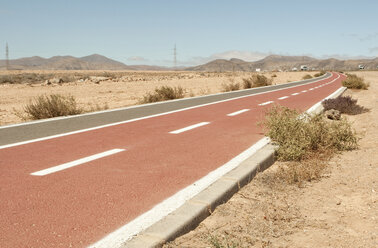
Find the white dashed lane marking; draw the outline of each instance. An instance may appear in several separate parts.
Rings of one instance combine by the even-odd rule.
[[[298,93],[292,93],[294,94],[290,94],[294,96],[300,94]]]
[[[243,109],[229,114],[226,115],[228,116],[233,116],[238,115],[245,112],[249,111],[251,109]]]
[[[290,97],[287,96],[284,96],[277,99],[281,100],[286,99]]]
[[[210,124],[210,122],[200,122],[202,123],[198,123],[184,128],[169,132],[169,133],[173,134],[177,134],[187,131],[200,127],[206,125]]]
[[[67,169],[82,164],[98,159],[115,154],[126,150],[124,149],[114,149],[112,150],[111,150],[93,155],[83,158],[70,162],[56,166],[52,167],[42,170],[32,173],[29,175],[38,176],[43,176]]]
[[[266,102],[259,104],[257,105],[262,106],[267,105],[272,103],[275,101],[270,101]]]

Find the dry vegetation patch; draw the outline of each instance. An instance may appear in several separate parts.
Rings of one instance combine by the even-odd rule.
[[[363,77],[360,77],[354,74],[347,73],[347,78],[342,82],[343,86],[347,87],[349,89],[360,89],[367,90],[369,86],[369,83],[366,83]]]
[[[357,104],[357,99],[354,99],[350,96],[339,96],[339,97],[331,99],[327,99],[322,102],[325,111],[333,109],[340,111],[340,113],[354,115],[360,114],[368,111],[368,109],[364,107]]]
[[[83,113],[83,109],[78,107],[76,100],[73,96],[65,96],[57,94],[53,94],[51,95],[42,95],[30,101],[24,108],[26,115],[25,119],[31,119],[35,120],[39,119],[43,119],[62,116],[75,115]]]
[[[184,89],[184,97],[188,97],[218,93],[222,91],[222,84],[228,84],[230,79],[235,83],[240,84],[240,89],[244,78],[247,78],[256,73],[246,72],[224,72],[220,73],[216,72],[160,71],[34,71],[0,71],[0,125],[12,124],[24,121],[18,114],[31,100],[41,95],[49,95],[53,94],[68,95],[72,95],[76,99],[78,107],[83,108],[85,112],[109,108],[109,109],[118,108],[139,104],[141,100],[146,95],[150,93],[154,93],[156,88],[166,86],[174,88],[180,86]],[[305,73],[303,72],[273,72],[275,73],[262,72],[261,74],[273,80],[272,83],[277,84],[300,80]],[[271,77],[275,75],[278,77]]]

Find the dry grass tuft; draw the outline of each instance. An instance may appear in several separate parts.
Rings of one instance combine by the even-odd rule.
[[[260,87],[264,86],[268,86],[272,84],[272,79],[268,79],[266,76],[257,74],[253,74],[250,78],[244,78],[243,81],[243,87],[244,89]]]
[[[37,119],[42,119],[62,116],[73,115],[83,113],[83,109],[79,108],[74,97],[70,95],[69,96],[65,96],[57,94],[50,95],[42,95],[30,101],[30,103],[23,108],[28,118],[36,120]]]
[[[153,93],[147,93],[140,102],[143,103],[150,103],[168,100],[183,98],[185,94],[185,90],[184,88],[180,86],[176,87],[165,86],[161,86],[161,87],[155,89]]]
[[[369,84],[365,82],[364,83],[364,78],[358,76],[354,74],[347,74],[347,79],[342,82],[343,86],[347,87],[349,89],[360,89],[367,90],[369,86]]]
[[[357,140],[355,132],[348,121],[344,119],[337,122],[328,121],[323,115],[312,115],[304,114],[299,118],[299,112],[288,108],[275,106],[266,115],[266,119],[262,124],[266,130],[266,135],[270,137],[272,141],[278,144],[277,155],[278,159],[282,161],[299,161],[310,156],[312,153],[324,150],[336,150],[334,151],[350,150],[357,147]]]
[[[224,92],[235,91],[240,89],[240,84],[238,83],[236,83],[232,81],[229,83],[223,83],[222,86],[222,91]]]
[[[327,99],[322,102],[325,111],[327,110],[334,109],[340,111],[340,113],[355,115],[363,113],[368,111],[368,109],[364,108],[364,107],[357,104],[357,99],[354,99],[350,96],[339,96],[339,97],[331,99]]]
[[[302,77],[303,80],[310,79],[313,77],[309,74],[307,74]]]
[[[321,71],[319,72],[315,74],[314,73],[314,77],[318,77],[323,76],[326,72],[325,71]]]
[[[321,177],[327,161],[335,152],[340,151],[356,149],[358,140],[355,132],[352,128],[350,123],[345,119],[338,121],[328,121],[322,114],[314,115],[305,114],[299,115],[298,111],[284,107],[274,106],[266,115],[266,120],[262,123],[267,131],[266,135],[270,137],[274,143],[278,145],[276,152],[278,160],[282,161],[286,161],[285,165],[279,169],[275,176],[279,180],[292,184],[296,184],[301,185],[303,182],[315,180]]]

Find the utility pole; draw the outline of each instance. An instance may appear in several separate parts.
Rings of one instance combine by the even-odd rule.
[[[6,69],[9,70],[9,54],[8,43],[6,43]]]
[[[174,69],[176,69],[177,65],[177,54],[176,43],[174,46]]]

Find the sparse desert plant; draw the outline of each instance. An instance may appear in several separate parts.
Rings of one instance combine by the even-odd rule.
[[[368,109],[364,108],[364,107],[357,104],[357,99],[354,99],[350,96],[340,96],[336,98],[327,99],[322,102],[325,111],[327,110],[334,109],[340,111],[340,113],[355,115],[363,113],[368,111]]]
[[[257,74],[253,74],[251,77],[243,79],[243,87],[244,89],[260,87],[264,86],[268,86],[272,84],[272,79],[268,79],[266,76]]]
[[[145,94],[142,99],[140,103],[149,103],[162,101],[167,100],[171,100],[176,99],[183,98],[185,94],[185,89],[180,86],[176,87],[164,86],[160,86],[162,87],[155,88],[154,92]]]
[[[319,72],[315,74],[314,73],[314,77],[318,77],[323,76],[326,72],[325,71],[321,71]]]
[[[310,79],[313,77],[309,74],[307,74],[302,77],[303,80]]]
[[[97,104],[89,104],[89,108],[84,111],[87,112],[92,112],[101,111],[109,109],[109,105],[106,103],[102,106],[96,103]]]
[[[274,74],[270,77],[274,78],[272,77],[278,77],[276,76],[278,75]]]
[[[358,76],[354,74],[347,74],[347,79],[345,79],[342,83],[342,85],[350,89],[360,89],[367,90],[369,86],[369,84],[365,82],[363,78]]]
[[[199,92],[200,95],[208,95],[212,92],[211,91],[208,87],[204,88],[201,88]]]
[[[82,113],[83,109],[79,108],[74,97],[70,95],[69,96],[65,96],[58,94],[53,94],[49,95],[42,95],[37,97],[30,101],[24,108],[24,110],[28,117],[32,119],[42,119],[56,117],[61,116],[74,115]]]
[[[211,235],[210,234],[209,241],[214,248],[235,248],[239,247],[239,244],[233,241],[229,241],[227,237],[218,238],[217,236]]]
[[[272,141],[278,144],[277,153],[278,159],[282,161],[298,161],[310,156],[315,152],[326,150],[332,150],[336,151],[349,150],[353,149],[357,147],[357,140],[355,132],[352,128],[350,123],[344,119],[332,122],[326,120],[324,116],[320,114],[316,115],[303,114],[299,119],[299,112],[288,108],[275,106],[267,112],[265,121],[261,123],[266,130],[266,135],[270,137]]]
[[[223,83],[222,86],[222,91],[224,92],[235,91],[240,89],[240,84],[238,83],[234,83],[236,82],[232,81],[229,83]]]

